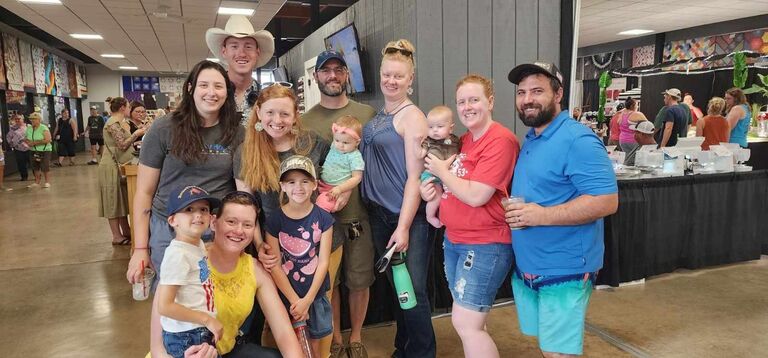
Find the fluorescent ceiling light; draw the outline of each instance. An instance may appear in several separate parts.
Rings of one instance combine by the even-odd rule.
[[[125,58],[125,56],[121,54],[102,54],[101,57],[108,58]]]
[[[225,15],[239,15],[252,16],[255,11],[254,9],[240,8],[223,7],[219,7],[218,12],[218,14]]]
[[[59,0],[18,0],[23,3],[38,4],[49,4],[62,5],[61,1]]]
[[[217,58],[216,58],[210,57],[212,58],[206,58],[206,60],[214,62],[218,62],[221,61]]]
[[[71,37],[78,39],[92,39],[101,40],[104,38],[100,35],[96,34],[70,34]]]
[[[636,35],[640,35],[650,33],[654,32],[652,31],[654,30],[638,29],[631,29],[633,30],[629,30],[623,31],[618,33],[618,35],[631,35],[629,36]]]
[[[119,66],[119,69],[128,70],[138,70],[138,67],[134,66]]]

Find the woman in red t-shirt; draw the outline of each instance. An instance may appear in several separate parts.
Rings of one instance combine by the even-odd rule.
[[[430,154],[425,160],[425,168],[442,181],[443,191],[439,212],[440,221],[446,225],[446,233],[444,241],[445,273],[453,298],[452,323],[462,340],[465,356],[498,357],[498,351],[492,339],[485,330],[487,316],[497,292],[510,270],[512,261],[511,235],[509,227],[505,222],[501,200],[506,197],[520,146],[514,133],[492,119],[492,111],[494,103],[493,89],[490,80],[478,75],[467,75],[458,82],[456,93],[457,112],[461,121],[469,130],[461,138],[461,152],[444,161]],[[422,199],[429,201],[437,194],[431,178],[421,185]]]

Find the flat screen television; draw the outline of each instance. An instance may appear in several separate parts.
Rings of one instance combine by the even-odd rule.
[[[336,51],[342,54],[344,58],[350,73],[350,81],[352,89],[356,92],[365,92],[366,88],[364,78],[361,61],[359,42],[356,29],[353,22],[325,39],[326,48]]]

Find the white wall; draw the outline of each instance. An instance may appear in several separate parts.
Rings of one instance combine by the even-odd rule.
[[[104,104],[104,100],[108,97],[116,97],[123,94],[121,81],[122,73],[111,70],[100,64],[86,64],[86,74],[88,94],[86,99],[81,102],[84,122],[85,122],[90,112],[89,111],[90,102],[99,102],[103,104],[106,111],[108,111],[108,107]]]

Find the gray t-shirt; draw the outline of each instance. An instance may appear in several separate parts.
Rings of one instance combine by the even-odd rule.
[[[349,103],[344,107],[336,109],[329,109],[317,104],[301,116],[302,125],[318,133],[330,143],[333,140],[331,126],[339,118],[345,115],[351,115],[356,117],[364,127],[376,113],[375,109],[368,105],[349,100]],[[348,203],[342,210],[333,215],[339,223],[350,223],[362,220],[367,220],[368,216],[360,195],[359,187],[353,190]]]
[[[328,152],[330,147],[328,142],[320,137],[315,132],[310,132],[309,134],[314,144],[307,157],[311,159],[314,165],[316,173],[320,173],[321,167]],[[270,191],[266,192],[254,191],[254,194],[258,195],[261,201],[263,214],[265,218],[269,218],[272,214],[278,210],[280,206],[279,199],[279,191]],[[233,171],[235,178],[242,179],[240,174],[241,170],[242,150],[245,146],[240,146],[235,153],[234,158]],[[285,152],[278,152],[278,158],[281,162],[292,155],[296,154],[293,149]]]
[[[239,126],[237,134],[229,146],[223,145],[220,141],[223,134],[221,125],[200,129],[206,151],[207,157],[205,161],[188,165],[171,154],[172,123],[169,115],[155,120],[150,129],[144,137],[140,154],[140,163],[152,168],[161,170],[157,189],[153,201],[153,214],[166,218],[166,204],[170,191],[181,185],[196,185],[208,191],[211,195],[220,198],[229,192],[235,190],[234,180],[232,175],[233,155],[243,141],[244,133],[243,127]]]

